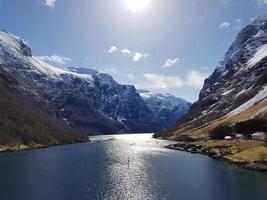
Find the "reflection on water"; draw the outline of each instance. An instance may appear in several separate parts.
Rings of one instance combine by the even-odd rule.
[[[262,173],[252,172],[217,161],[205,156],[186,153],[163,148],[163,146],[171,142],[152,139],[150,134],[144,134],[142,135],[127,135],[97,136],[91,138],[92,143],[65,146],[22,152],[0,154],[0,188],[1,200],[44,200],[48,199],[57,200],[95,200],[109,199],[112,200],[122,199],[145,200],[171,199],[188,200],[222,200],[226,199],[233,200],[240,199],[244,200],[249,199],[266,200],[267,194],[267,175]]]

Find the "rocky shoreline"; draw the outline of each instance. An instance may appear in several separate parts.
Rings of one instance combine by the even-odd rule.
[[[233,154],[231,149],[232,145],[218,145],[210,147],[205,146],[200,144],[191,143],[187,142],[178,142],[178,143],[165,146],[165,148],[176,150],[183,151],[196,154],[201,154],[206,155],[215,159],[219,159],[238,166],[242,167],[246,169],[258,171],[267,172],[267,162],[265,161],[256,161],[250,162],[243,160],[237,160],[230,157]]]

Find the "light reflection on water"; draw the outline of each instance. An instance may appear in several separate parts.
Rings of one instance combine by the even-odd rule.
[[[163,148],[170,141],[155,140],[150,133],[141,135],[127,135],[97,136],[91,138],[92,143],[62,146],[23,152],[0,154],[0,199],[7,200],[115,200],[162,200],[166,199],[171,200],[235,200],[239,199],[246,200],[254,199],[261,200],[267,200],[267,174],[252,172],[217,161],[205,156],[176,151]]]
[[[159,190],[157,181],[150,176],[150,171],[152,167],[150,162],[148,162],[150,154],[157,154],[162,153],[167,151],[161,147],[167,144],[166,142],[160,141],[162,145],[159,149],[159,141],[151,140],[151,134],[144,134],[142,135],[126,135],[104,136],[97,136],[92,138],[92,142],[105,142],[114,141],[104,148],[105,150],[109,164],[104,173],[108,180],[107,187],[105,192],[104,199],[116,199],[120,196],[120,199],[148,199],[146,200],[158,199],[157,192],[156,194],[155,189]]]

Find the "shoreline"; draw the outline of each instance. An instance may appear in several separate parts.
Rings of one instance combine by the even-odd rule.
[[[266,173],[267,171],[267,162],[265,161],[250,161],[234,159],[230,157],[231,153],[230,146],[227,147],[225,146],[205,147],[201,145],[188,142],[180,142],[176,144],[171,144],[163,147],[165,148],[173,150],[182,151],[194,154],[199,154],[208,156],[214,159],[221,160],[221,161],[229,163],[229,164],[238,166],[243,168],[249,170],[257,171]]]
[[[37,144],[32,145],[18,144],[12,146],[10,145],[0,145],[0,154],[5,153],[11,153],[27,151],[40,149],[44,149],[52,147],[62,146],[67,145],[84,144],[92,141],[88,140],[87,142],[77,142],[71,143],[53,144],[49,145]]]

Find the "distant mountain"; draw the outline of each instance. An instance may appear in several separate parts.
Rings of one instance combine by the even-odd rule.
[[[175,124],[180,117],[187,113],[191,105],[192,104],[186,101],[187,100],[182,99],[170,94],[153,93],[153,92],[146,90],[138,90],[141,96],[147,104],[150,109],[151,110],[152,110],[155,115],[156,120],[165,125],[165,129],[169,128]]]
[[[0,110],[0,145],[7,142],[11,143],[27,140],[28,143],[46,144],[53,143],[60,143],[65,138],[64,142],[83,141],[85,137],[78,135],[81,133],[86,135],[123,133],[154,132],[163,130],[170,125],[170,121],[165,113],[171,115],[172,121],[181,116],[181,112],[185,112],[185,107],[177,105],[174,97],[170,97],[169,99],[173,109],[168,106],[167,100],[161,105],[156,110],[156,104],[152,107],[147,103],[147,99],[142,98],[134,86],[128,85],[122,85],[118,83],[108,74],[95,70],[76,67],[71,67],[63,69],[55,67],[44,62],[37,57],[32,55],[31,49],[19,38],[5,31],[0,31],[0,81],[2,90],[6,95],[1,95]],[[161,106],[164,104],[166,109]],[[161,109],[161,113],[157,112]]]
[[[206,134],[214,127],[224,123],[235,123],[239,121],[243,121],[257,117],[267,118],[267,104],[266,100],[267,92],[267,16],[259,16],[250,24],[241,31],[211,76],[205,80],[205,83],[200,93],[199,100],[195,103],[192,106],[188,113],[177,122],[176,126],[172,128],[169,132],[164,135],[167,137],[175,137],[176,135],[187,134],[197,135]]]

